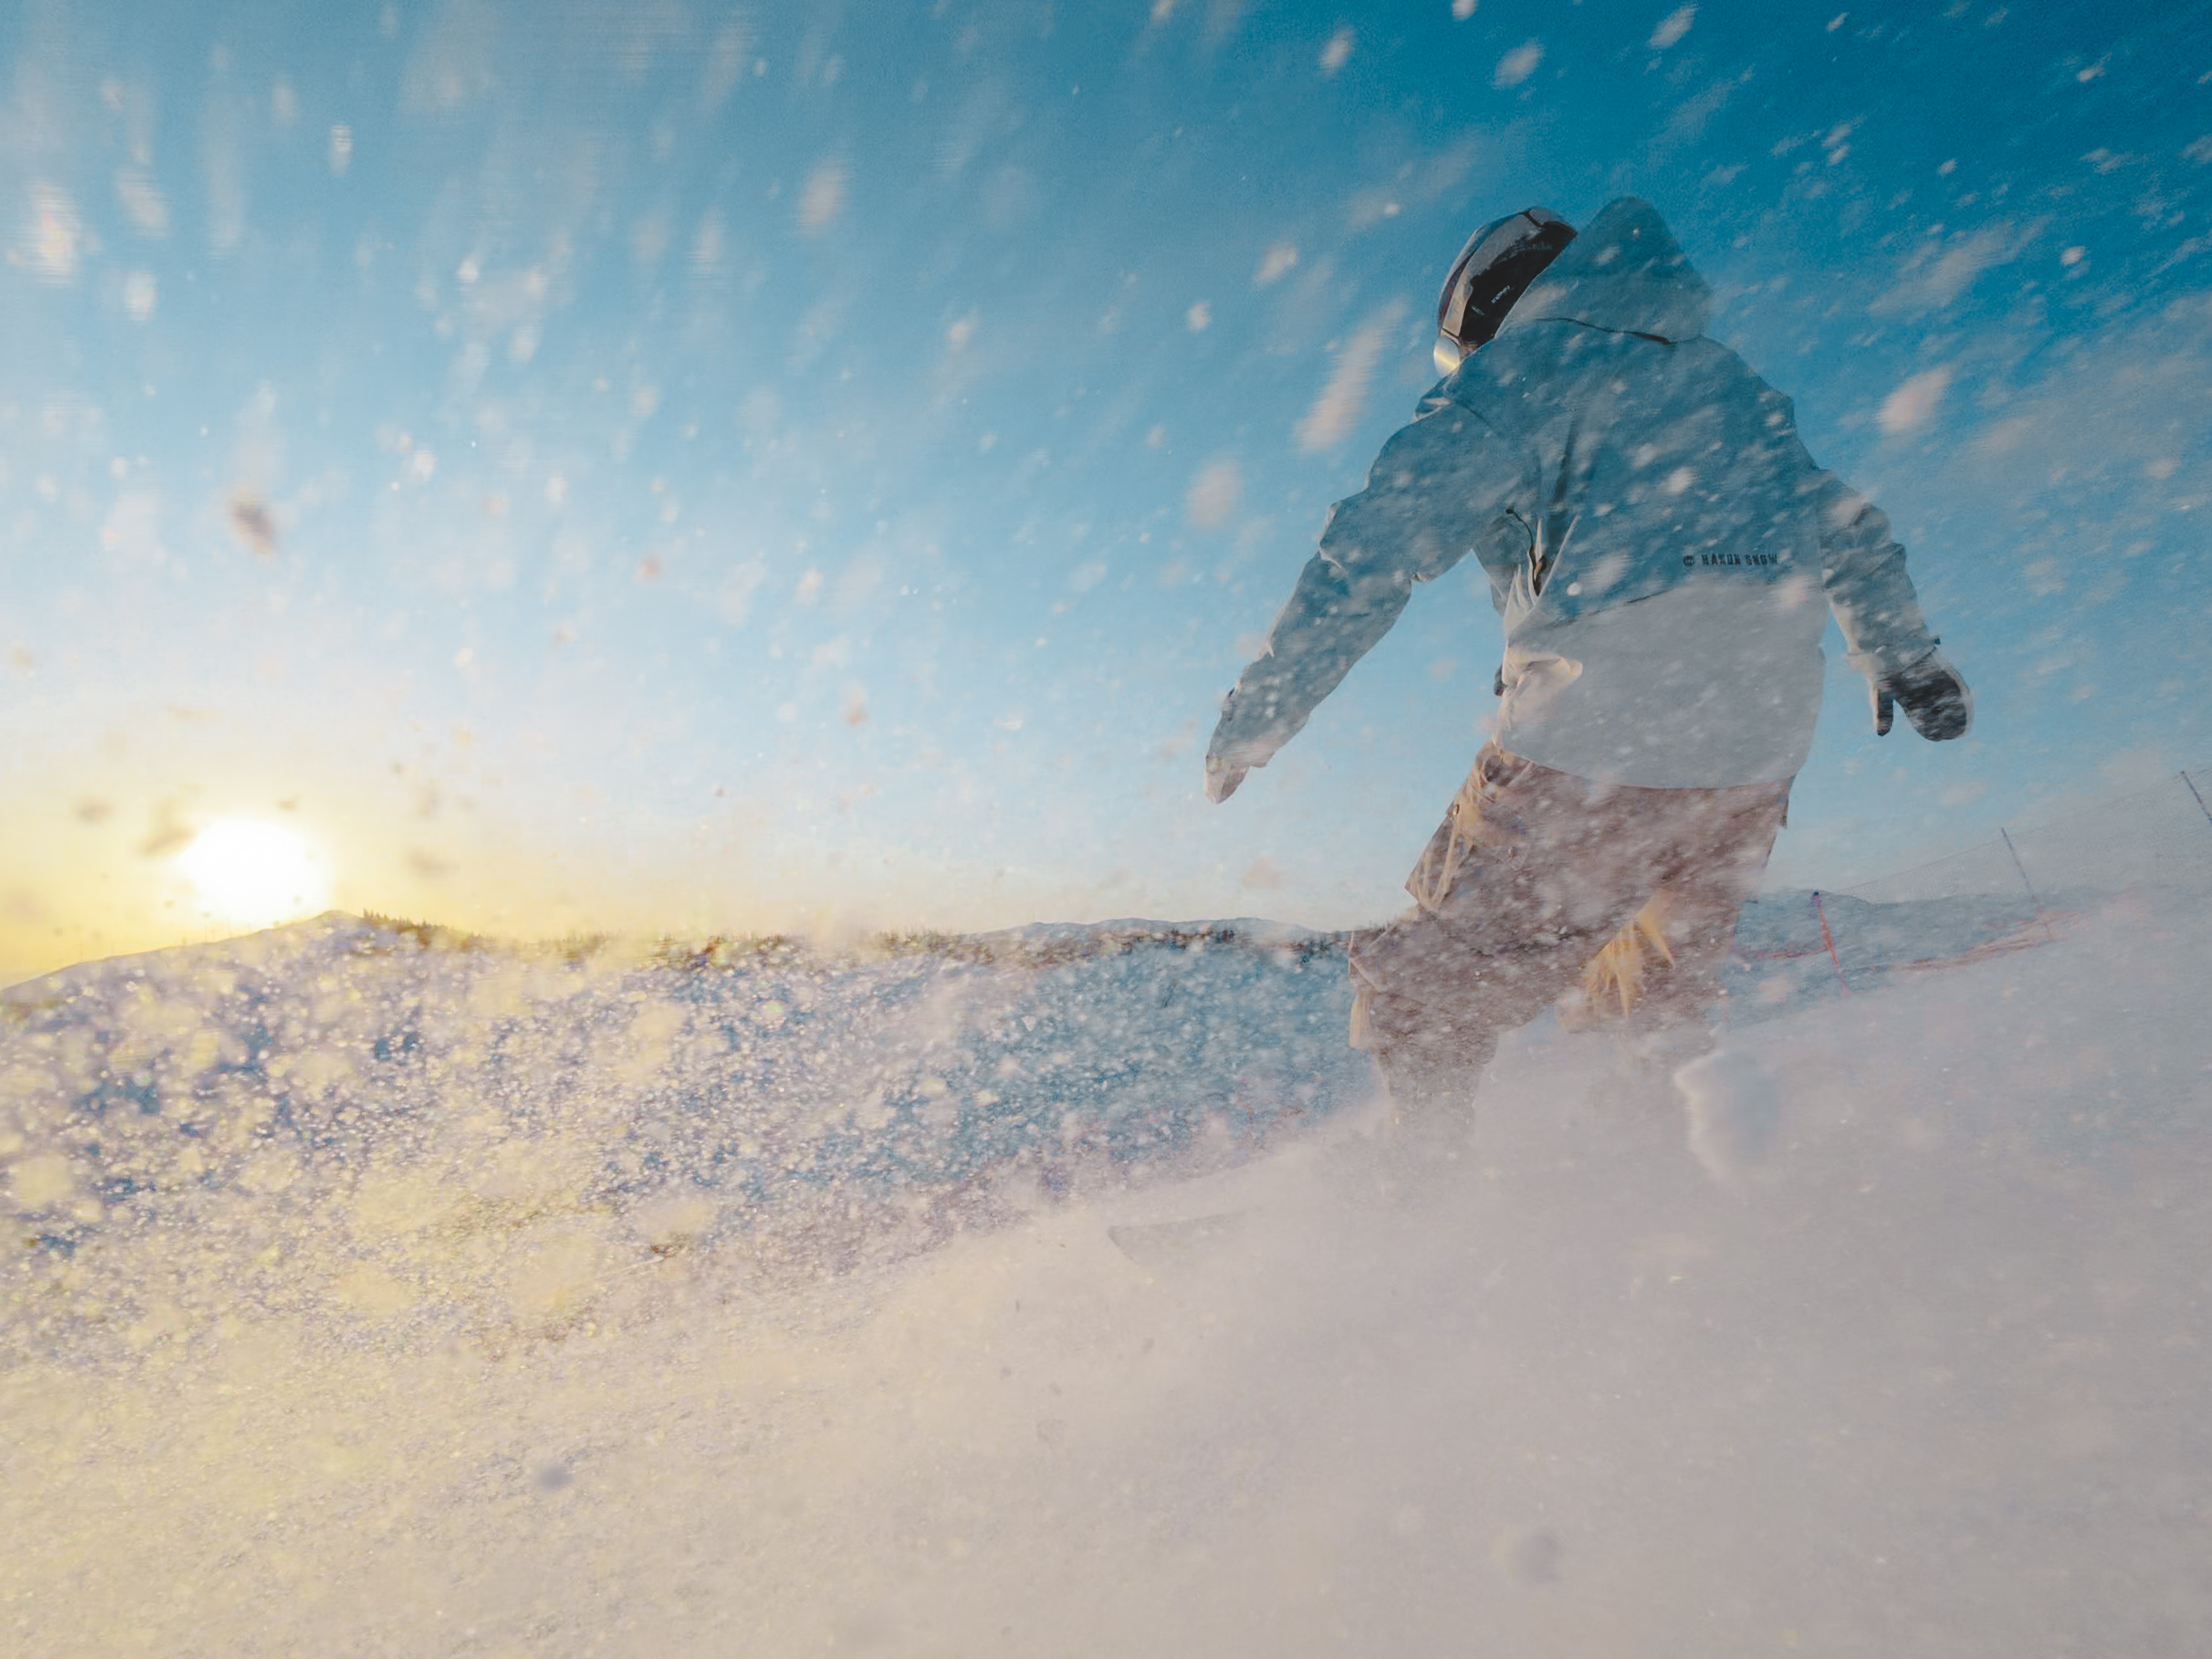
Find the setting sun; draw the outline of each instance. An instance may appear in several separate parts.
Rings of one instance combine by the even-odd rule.
[[[266,926],[318,912],[327,904],[329,878],[319,855],[305,837],[292,830],[270,823],[225,818],[209,823],[174,860],[177,869],[190,881],[204,911],[225,921],[241,926]]]

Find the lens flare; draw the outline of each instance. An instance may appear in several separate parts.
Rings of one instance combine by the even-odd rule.
[[[206,824],[173,861],[192,886],[204,912],[226,922],[249,927],[268,926],[318,912],[328,905],[329,876],[317,851],[301,834],[276,824],[245,819],[222,819]]]

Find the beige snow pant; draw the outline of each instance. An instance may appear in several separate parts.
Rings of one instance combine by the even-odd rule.
[[[1789,781],[1717,788],[1660,789],[1601,784],[1539,765],[1487,744],[1407,884],[1418,908],[1391,923],[1353,939],[1349,959],[1357,992],[1351,1041],[1373,1053],[1401,1103],[1472,1089],[1502,1034],[1530,1020],[1582,981],[1586,963],[1662,889],[1668,892],[1662,929],[1674,961],[1629,1017],[1632,1029],[1647,1031],[1696,1018],[1716,999],[1741,904],[1755,889],[1786,812]]]

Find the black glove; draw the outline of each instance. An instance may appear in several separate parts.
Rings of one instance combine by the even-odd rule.
[[[1893,704],[1901,704],[1911,726],[1923,738],[1935,743],[1965,736],[1972,723],[1972,696],[1960,674],[1939,657],[1932,657],[1893,679],[1875,682],[1872,688],[1875,727],[1877,736],[1887,735],[1893,722]]]

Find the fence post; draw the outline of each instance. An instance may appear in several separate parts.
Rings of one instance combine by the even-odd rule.
[[[2195,799],[2209,824],[2212,824],[2212,807],[2208,807],[2203,797],[2191,779],[2186,769],[2182,769],[2179,775]]]
[[[2000,834],[2031,900],[2037,919],[2048,943],[2052,937],[2041,902],[2007,830],[2001,825]]]

